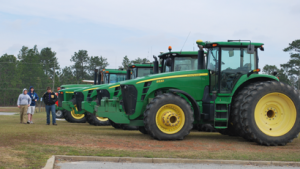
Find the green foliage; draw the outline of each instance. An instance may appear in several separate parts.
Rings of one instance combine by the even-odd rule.
[[[82,80],[89,77],[88,72],[87,74],[88,70],[90,57],[88,56],[88,52],[85,50],[79,50],[79,51],[74,53],[74,54],[70,60],[71,62],[75,62],[73,66],[72,65],[73,72],[76,78],[78,84]]]
[[[277,76],[281,82],[287,83],[288,84],[299,90],[300,88],[300,43],[300,39],[296,40],[293,41],[293,42],[289,44],[290,45],[282,50],[290,53],[290,60],[286,63],[280,64],[280,68],[278,68],[274,65],[265,65],[263,68],[263,73],[267,74],[271,74],[275,71],[278,73]]]
[[[134,64],[141,64],[151,62],[146,58],[142,58],[138,57],[138,58],[131,61],[129,59],[126,55],[123,59],[122,64],[123,65],[118,67],[121,68],[122,68],[126,70],[129,68],[129,65]]]
[[[107,58],[105,58],[101,56],[100,57],[96,56],[93,57],[92,55],[89,61],[89,65],[88,69],[90,77],[91,78],[93,79],[94,75],[94,70],[98,68],[99,69],[104,69],[110,64],[107,62]]]
[[[40,53],[40,61],[42,64],[43,71],[44,71],[47,76],[52,77],[53,77],[53,69],[55,66],[55,71],[60,70],[60,66],[57,61],[56,54],[56,52],[52,51],[51,48],[45,47],[47,48],[43,48]]]
[[[282,83],[283,82],[289,84],[291,84],[289,79],[287,75],[284,73],[284,69],[280,68],[282,69],[277,68],[277,66],[275,65],[268,65],[268,64],[264,66],[262,71],[265,75],[266,74],[272,75],[273,72],[277,72],[277,75],[276,75]]]
[[[142,58],[138,57],[137,59],[131,61],[133,65],[134,64],[141,64],[151,62],[146,58]]]
[[[127,56],[127,55],[123,58],[122,65],[122,66],[118,68],[122,68],[126,70],[128,69],[130,64],[131,64],[131,62]]]
[[[59,77],[61,85],[62,84],[76,84],[77,82],[76,78],[74,77],[76,76],[73,76],[72,68],[67,66],[64,68],[63,68],[61,73]]]

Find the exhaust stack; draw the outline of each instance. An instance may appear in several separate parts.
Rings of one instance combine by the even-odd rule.
[[[97,83],[97,77],[98,69],[95,69],[94,78],[94,85],[98,84]]]

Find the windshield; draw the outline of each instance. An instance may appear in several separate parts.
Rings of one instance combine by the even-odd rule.
[[[207,69],[210,70],[217,71],[218,69],[218,61],[219,57],[218,59],[219,48],[213,48],[208,51],[207,64]]]
[[[207,69],[211,71],[211,76],[210,80],[211,86],[210,91],[217,91],[221,93],[230,93],[241,76],[256,68],[257,63],[256,62],[256,52],[253,54],[248,54],[246,47],[221,47],[221,49],[217,47],[216,48],[212,48],[208,50]],[[221,53],[221,61],[219,56]]]
[[[170,58],[165,58],[163,61],[163,72],[171,72],[172,70],[171,66],[173,65],[171,64],[169,64],[173,62],[174,64],[173,70],[176,71],[192,70],[196,70],[198,67],[197,68],[198,61],[198,57],[196,56],[182,56],[180,57],[174,57],[172,61],[171,62]]]
[[[136,79],[134,78],[146,76],[152,74],[153,74],[153,68],[151,67],[147,68],[133,68],[132,70],[131,79]]]
[[[109,83],[114,83],[126,80],[126,74],[110,74]]]

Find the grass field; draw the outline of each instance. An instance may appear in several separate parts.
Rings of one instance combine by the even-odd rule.
[[[300,161],[300,140],[296,139],[285,146],[271,147],[260,146],[252,142],[246,142],[243,138],[226,136],[216,133],[209,133],[193,131],[183,141],[158,141],[151,138],[150,136],[141,134],[139,131],[131,131],[117,130],[109,126],[103,127],[92,126],[87,123],[83,124],[75,124],[64,121],[57,121],[58,126],[46,125],[46,113],[38,113],[33,116],[34,124],[19,124],[19,115],[5,116],[0,116],[0,169],[5,168],[40,168],[44,166],[48,158],[52,155],[79,155],[94,156],[143,157],[150,158],[154,157],[175,158],[191,158],[210,159],[243,160],[265,160],[288,161]],[[15,107],[10,112],[19,111]],[[3,112],[4,108],[0,108],[0,112]]]

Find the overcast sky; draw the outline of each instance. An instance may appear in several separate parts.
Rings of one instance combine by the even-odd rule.
[[[182,50],[197,50],[195,43],[198,38],[207,41],[226,41],[230,39],[243,39],[265,43],[265,51],[259,53],[260,59],[259,68],[267,64],[278,65],[289,61],[289,53],[283,52],[283,48],[296,39],[300,39],[300,0],[251,0],[247,1],[235,0],[217,0],[213,1],[189,0],[153,0],[149,1],[133,0],[111,0],[107,1],[95,0],[53,0],[49,1],[37,0],[0,0],[0,55],[5,53],[17,55],[22,46],[32,47],[37,44],[39,50],[45,47],[50,47],[56,52],[61,68],[71,65],[70,59],[74,52],[83,49],[88,51],[89,56],[102,56],[108,58],[110,68],[116,68],[121,65],[122,59],[126,54],[131,60],[140,57],[147,57],[152,61],[152,55],[157,55],[162,51],[166,52],[169,45],[173,46],[173,52],[181,49],[190,31],[190,36]]]

